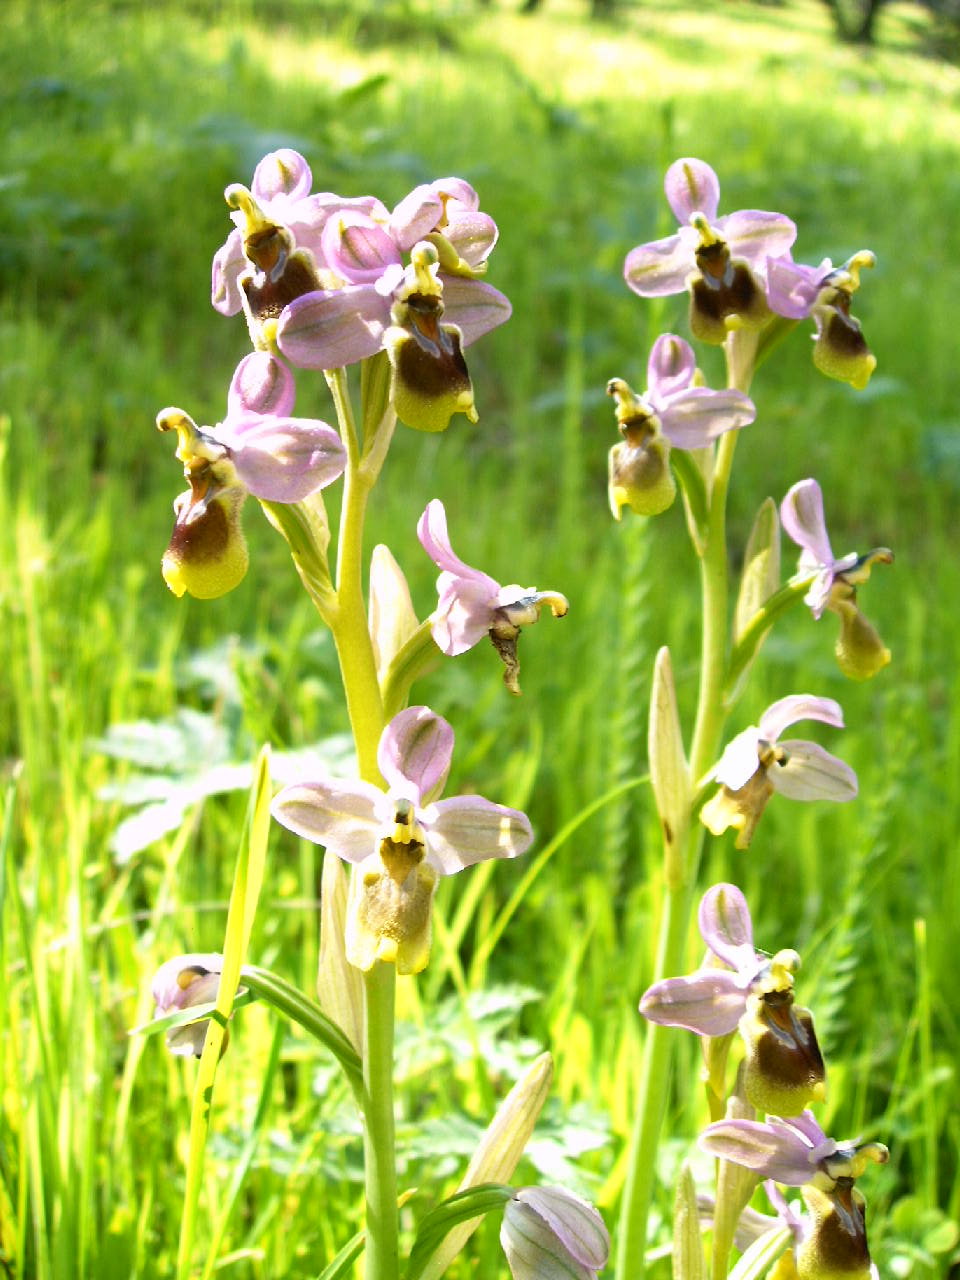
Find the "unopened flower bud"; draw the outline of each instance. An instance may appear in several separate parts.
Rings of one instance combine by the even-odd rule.
[[[598,1212],[593,1206],[562,1187],[531,1187],[522,1189],[506,1204],[500,1238],[514,1280],[541,1280],[545,1277],[573,1276],[580,1280],[595,1280],[597,1274],[606,1264],[609,1254],[609,1236]]]

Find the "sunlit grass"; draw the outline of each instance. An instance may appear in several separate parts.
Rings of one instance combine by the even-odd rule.
[[[832,662],[833,619],[792,618],[765,648],[735,728],[776,697],[799,688],[839,698],[850,727],[827,744],[859,769],[862,799],[846,808],[769,807],[762,854],[714,842],[708,871],[737,878],[755,906],[759,942],[803,951],[802,997],[817,1010],[833,1060],[829,1123],[888,1141],[895,1159],[869,1189],[877,1239],[924,1241],[921,1208],[960,1212],[954,1073],[960,1026],[953,976],[959,859],[960,687],[954,511],[960,486],[956,401],[960,71],[925,55],[918,9],[886,6],[875,51],[834,45],[824,5],[662,4],[627,9],[621,24],[589,26],[573,0],[525,20],[501,9],[384,7],[260,19],[253,5],[197,13],[65,4],[11,5],[0,50],[6,135],[0,198],[0,411],[9,416],[0,500],[0,733],[5,820],[0,1239],[27,1276],[169,1276],[176,1262],[192,1071],[125,1031],[150,1016],[149,976],[170,953],[220,947],[244,797],[217,797],[191,810],[186,825],[122,863],[109,843],[127,808],[99,793],[140,771],[89,746],[114,723],[167,718],[183,706],[208,714],[231,760],[252,760],[260,741],[298,747],[344,729],[331,649],[317,634],[284,550],[252,509],[246,514],[254,567],[240,590],[212,604],[174,601],[157,572],[181,478],[152,417],[166,403],[213,422],[247,335],[208,308],[209,259],[229,227],[221,193],[273,145],[297,145],[310,157],[317,187],[398,199],[417,181],[450,172],[470,177],[502,227],[489,278],[513,298],[515,318],[471,356],[482,423],[435,439],[400,433],[371,522],[401,560],[422,615],[431,607],[435,571],[412,534],[427,499],[445,498],[457,551],[501,579],[563,589],[573,612],[523,636],[520,715],[482,649],[446,666],[419,690],[457,729],[456,783],[531,809],[541,849],[592,800],[644,768],[646,687],[655,648],[672,644],[684,710],[695,699],[696,606],[679,510],[652,524],[612,526],[605,503],[605,458],[614,430],[603,384],[615,372],[641,383],[651,338],[686,322],[678,299],[651,313],[619,280],[631,245],[671,230],[660,179],[674,154],[701,154],[721,172],[723,208],[780,207],[801,225],[797,255],[810,262],[872,246],[880,259],[854,304],[881,364],[864,396],[817,377],[801,333],[759,374],[759,419],[740,448],[730,524],[741,547],[759,500],[810,473],[821,478],[836,550],[890,543],[899,560],[876,574],[861,598],[894,652],[894,665],[868,687],[844,683]],[[452,1184],[518,1063],[545,1043],[557,1054],[557,1102],[537,1156],[542,1171],[569,1157],[606,1210],[615,1206],[639,1040],[635,1001],[649,977],[660,888],[656,823],[641,792],[629,792],[556,848],[486,965],[476,960],[527,868],[508,864],[442,887],[440,919],[463,939],[458,960],[438,945],[430,972],[402,989],[401,1134],[414,1152],[400,1185]],[[293,1033],[284,1036],[272,1109],[222,1244],[235,1276],[315,1276],[357,1225],[360,1204],[358,1129],[327,1062]],[[310,989],[316,962],[317,850],[274,835],[252,954]],[[218,1221],[270,1053],[272,1020],[257,1006],[242,1011],[219,1082],[204,1221]],[[676,1096],[661,1196],[704,1113],[694,1090]],[[202,680],[188,662],[228,633],[244,639],[216,661]],[[298,409],[332,414],[321,381],[301,378]],[[477,1276],[497,1275],[496,1231],[477,1237]],[[514,984],[500,1011],[481,994],[490,981]],[[694,1046],[683,1043],[680,1060],[696,1075]]]

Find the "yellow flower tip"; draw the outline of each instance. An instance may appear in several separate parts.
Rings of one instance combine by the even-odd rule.
[[[382,962],[396,964],[398,956],[398,944],[397,940],[390,938],[380,938],[377,954],[378,959]]]
[[[845,265],[845,269],[850,277],[850,286],[852,292],[860,287],[860,270],[865,269],[872,269],[876,264],[876,256],[871,250],[861,250],[854,254]]]
[[[811,1087],[810,1092],[811,1100],[818,1103],[825,1103],[827,1099],[827,1085],[825,1080],[814,1083]]]
[[[180,457],[197,438],[198,432],[197,425],[192,418],[181,409],[174,407],[167,407],[159,412],[156,417],[157,428],[160,432],[175,431],[178,436],[178,444],[177,453]]]
[[[187,587],[180,564],[167,553],[165,553],[161,563],[161,573],[168,587],[176,597],[181,598],[186,593]]]
[[[557,592],[548,591],[540,593],[542,602],[548,605],[554,618],[560,618],[565,616],[569,611],[569,603],[565,596]]]
[[[873,373],[877,366],[877,361],[875,356],[870,352],[863,360],[859,369],[855,377],[851,378],[851,386],[857,390],[864,390],[868,384]]]
[[[622,507],[628,504],[626,493],[622,486],[610,485],[608,491],[608,498],[611,511],[614,519],[618,522],[622,521]]]
[[[245,224],[245,235],[249,235],[258,230],[270,224],[249,189],[242,184],[232,184],[226,188],[224,195],[227,205],[232,209],[242,214]]]
[[[722,236],[712,227],[704,214],[699,211],[690,214],[689,224],[698,234],[700,238],[700,246],[704,248],[719,244],[724,242]]]

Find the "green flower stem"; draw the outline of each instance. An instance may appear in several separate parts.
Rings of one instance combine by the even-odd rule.
[[[336,576],[337,605],[329,621],[338,653],[361,779],[380,784],[377,750],[385,719],[363,594],[363,532],[366,504],[380,467],[365,470],[361,463],[360,444],[344,369],[326,372],[337,412],[341,435],[348,455],[341,511]],[[393,1081],[395,966],[378,962],[364,977],[364,1021],[362,1050],[366,1216],[366,1280],[399,1280],[399,1263]]]
[[[697,710],[690,754],[690,773],[696,783],[716,759],[725,720],[724,691],[727,657],[728,610],[726,508],[731,471],[739,431],[728,431],[719,440],[710,496],[705,543],[696,549],[700,557],[703,616],[700,680]],[[619,1280],[641,1280],[645,1266],[647,1222],[655,1180],[655,1160],[668,1092],[675,1030],[653,1024],[647,1028],[642,1060],[638,1101],[620,1219],[616,1274]],[[692,808],[684,874],[680,882],[668,884],[660,927],[654,981],[678,974],[683,967],[684,952],[705,833]],[[753,365],[748,352],[739,367],[733,353],[727,349],[730,384],[748,387]]]
[[[393,964],[378,962],[364,975],[365,1009],[363,1044],[363,1093],[366,1196],[366,1280],[399,1280],[397,1187],[396,1175],[393,1075],[395,968]]]
[[[377,747],[385,722],[375,660],[367,622],[363,591],[363,532],[366,506],[373,483],[360,471],[359,443],[344,369],[328,371],[326,376],[332,392],[348,460],[344,478],[336,573],[337,607],[330,621],[341,669],[348,710],[357,751],[360,776],[367,781],[378,783]]]

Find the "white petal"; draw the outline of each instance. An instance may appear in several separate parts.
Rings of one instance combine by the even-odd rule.
[[[839,802],[849,801],[856,797],[858,790],[856,774],[849,765],[830,754],[817,744],[805,741],[787,741],[781,744],[788,757],[784,765],[772,764],[767,776],[776,791],[790,799],[808,801],[823,799]]]

